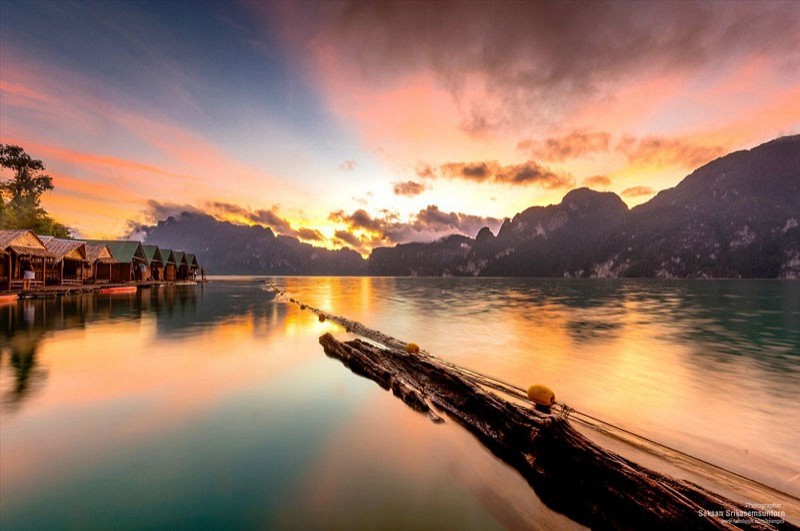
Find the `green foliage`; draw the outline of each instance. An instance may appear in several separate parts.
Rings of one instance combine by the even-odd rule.
[[[45,166],[41,160],[33,159],[21,146],[0,144],[0,168],[11,170],[14,174],[9,178],[0,180],[0,228],[22,228],[32,230],[38,234],[51,235],[63,238],[70,237],[67,227],[53,220],[41,206],[40,199],[44,192],[54,189],[52,178],[44,172]]]

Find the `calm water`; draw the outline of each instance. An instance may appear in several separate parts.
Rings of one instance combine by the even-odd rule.
[[[1,529],[206,527],[213,528],[568,529],[578,526],[543,506],[525,482],[451,422],[435,426],[384,391],[325,357],[316,339],[326,331],[342,332],[295,307],[272,300],[252,278],[203,285],[145,290],[134,296],[84,296],[0,306],[2,421],[0,433],[0,525]],[[295,297],[420,345],[438,356],[524,386],[538,381],[552,386],[562,402],[798,495],[800,491],[800,283],[771,281],[645,281],[497,279],[277,278]]]

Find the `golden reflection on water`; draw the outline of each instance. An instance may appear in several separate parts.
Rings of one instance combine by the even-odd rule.
[[[316,339],[325,332],[344,333],[339,327],[293,305],[273,302],[256,284],[220,284],[204,288],[147,290],[135,296],[113,297],[87,296],[44,301],[26,301],[0,310],[5,332],[1,338],[0,383],[4,401],[0,481],[13,487],[12,500],[30,496],[55,476],[68,478],[82,469],[122,460],[125,453],[168,437],[187,426],[236,415],[245,396],[266,412],[293,412],[309,399],[321,410],[352,404],[346,413],[339,412],[314,455],[297,474],[309,524],[359,509],[359,500],[371,492],[380,499],[417,494],[410,506],[435,514],[437,508],[428,501],[450,488],[452,509],[470,497],[505,526],[559,527],[566,524],[543,507],[524,482],[455,426],[436,427],[375,386],[325,357]],[[748,348],[746,341],[728,322],[712,318],[719,309],[688,317],[681,298],[667,288],[601,286],[597,293],[581,294],[582,285],[491,281],[482,284],[438,279],[344,278],[281,278],[275,280],[301,301],[353,319],[403,340],[414,341],[440,357],[522,386],[542,382],[554,388],[559,401],[702,457],[793,491],[799,488],[788,479],[800,472],[796,432],[782,419],[800,417],[796,400],[797,360],[721,353],[730,345],[698,334],[701,329],[727,334],[735,348]],[[301,429],[306,421],[299,417],[288,430]],[[388,480],[393,486],[369,484]]]
[[[524,387],[539,382],[555,388],[557,400],[714,462],[731,465],[736,470],[800,494],[800,482],[787,480],[799,473],[800,453],[795,429],[787,419],[800,417],[796,396],[800,366],[796,359],[777,372],[759,359],[756,345],[745,345],[756,352],[751,356],[720,354],[718,348],[735,348],[736,343],[720,344],[715,336],[706,342],[702,334],[728,324],[715,313],[738,311],[736,307],[707,308],[701,319],[681,312],[684,299],[669,285],[657,286],[654,294],[610,287],[596,305],[564,300],[558,292],[532,297],[529,290],[506,288],[491,296],[469,284],[470,280],[455,280],[448,288],[438,289],[439,279],[358,279],[336,278],[308,282],[301,279],[281,279],[289,293],[307,303],[354,319],[403,340],[412,341],[438,356]],[[742,343],[761,330],[749,330],[744,335],[721,331]]]

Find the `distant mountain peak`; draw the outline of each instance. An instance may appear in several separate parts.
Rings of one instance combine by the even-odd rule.
[[[800,134],[775,139],[748,150],[737,151],[714,160],[693,171],[676,186],[660,192],[652,199],[631,209],[615,193],[579,188],[568,192],[559,204],[531,207],[504,221],[496,238],[482,228],[470,250],[464,253],[435,242],[422,249],[408,243],[386,251],[377,248],[370,260],[370,271],[374,274],[423,274],[514,276],[770,277],[800,278]]]

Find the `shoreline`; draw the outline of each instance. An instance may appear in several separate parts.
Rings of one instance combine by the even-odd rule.
[[[135,287],[138,289],[168,286],[175,286],[194,285],[201,284],[201,281],[190,281],[155,281],[97,284],[86,284],[67,286],[47,286],[26,290],[13,290],[0,292],[0,296],[9,295],[17,295],[17,300],[41,299],[52,298],[88,293],[96,293],[102,290],[112,288]]]

